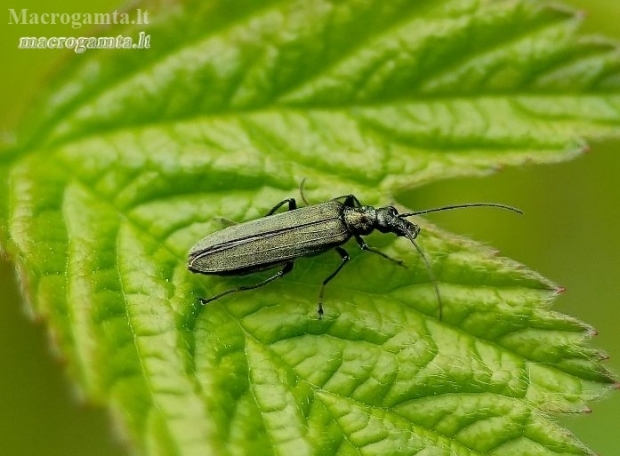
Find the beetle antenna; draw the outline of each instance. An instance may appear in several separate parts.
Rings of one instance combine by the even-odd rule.
[[[413,235],[408,234],[407,237],[411,242],[414,246],[417,251],[420,255],[424,262],[430,278],[433,284],[438,303],[438,312],[439,320],[443,319],[442,318],[443,310],[442,312],[443,305],[439,291],[435,274],[433,272],[429,261],[423,250],[420,247],[415,241]]]
[[[310,204],[307,200],[304,194],[304,185],[306,181],[306,179],[305,177],[301,180],[299,189],[301,197],[306,206],[310,206]]]
[[[511,211],[521,214],[524,214],[520,209],[510,206],[502,204],[496,203],[465,203],[467,204],[450,205],[407,213],[399,214],[398,217],[402,218],[424,214],[462,208],[475,207],[494,207]]]

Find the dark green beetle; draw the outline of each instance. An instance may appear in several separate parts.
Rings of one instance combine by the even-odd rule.
[[[258,288],[291,272],[296,259],[320,254],[333,248],[342,258],[337,268],[323,281],[319,295],[318,314],[323,315],[323,295],[326,284],[330,282],[350,259],[349,255],[341,246],[351,238],[355,238],[360,248],[380,255],[400,265],[401,261],[395,260],[380,251],[368,246],[362,237],[376,230],[385,233],[391,233],[408,238],[421,255],[432,278],[439,303],[439,319],[442,313],[439,292],[426,257],[415,241],[420,231],[420,227],[405,218],[426,213],[466,207],[483,206],[499,207],[521,213],[518,209],[496,203],[477,203],[446,206],[422,211],[399,214],[396,208],[390,206],[378,208],[362,205],[354,195],[347,195],[322,203],[298,208],[294,198],[286,199],[274,207],[265,217],[231,226],[206,236],[193,246],[189,253],[188,267],[191,272],[209,275],[242,275],[283,266],[276,274],[256,284],[237,287],[200,301],[205,304],[233,292]],[[288,211],[276,214],[277,209],[288,203]]]

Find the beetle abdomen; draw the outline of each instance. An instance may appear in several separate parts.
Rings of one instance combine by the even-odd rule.
[[[195,272],[220,275],[249,273],[271,268],[291,261],[298,257],[316,255],[346,242],[352,236],[341,219],[342,205],[334,201],[325,203],[275,215],[232,226],[203,238],[190,250],[189,268]]]

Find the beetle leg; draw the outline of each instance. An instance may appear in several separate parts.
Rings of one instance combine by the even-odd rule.
[[[339,266],[322,282],[322,286],[320,291],[319,298],[318,310],[319,318],[322,318],[323,313],[324,313],[322,304],[325,287],[338,273],[350,259],[349,255],[344,249],[340,247],[336,247],[335,249],[337,253],[341,256],[342,260]]]
[[[348,207],[361,207],[362,205],[356,196],[352,194],[347,194],[349,195],[343,195],[332,199],[335,200],[340,200],[344,199],[343,204]]]
[[[288,210],[291,211],[297,209],[297,207],[296,200],[293,198],[289,198],[282,201],[272,208],[266,215],[267,216],[273,215],[279,208],[288,203]]]
[[[371,252],[379,255],[399,265],[399,266],[406,267],[402,260],[395,259],[375,248],[368,246],[361,236],[355,234],[355,238],[359,246],[362,250]]]
[[[294,262],[286,263],[282,269],[272,276],[256,284],[252,285],[247,285],[234,288],[221,293],[210,298],[209,299],[199,298],[202,305],[204,305],[231,293],[259,288],[289,273],[293,268]]]

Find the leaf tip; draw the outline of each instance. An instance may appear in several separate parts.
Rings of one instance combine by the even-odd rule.
[[[587,10],[583,9],[578,9],[574,10],[574,16],[577,20],[582,21],[583,21],[589,17],[589,14]]]
[[[587,19],[589,15],[588,11],[585,9],[578,9],[573,6],[556,3],[552,3],[543,5],[543,7],[549,11],[551,11],[564,17],[571,18],[580,23]]]
[[[598,355],[597,359],[600,361],[606,361],[610,359],[610,358],[609,354],[603,351],[598,351]]]

